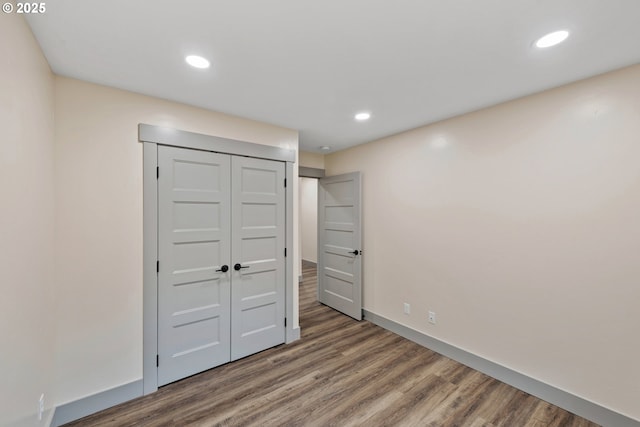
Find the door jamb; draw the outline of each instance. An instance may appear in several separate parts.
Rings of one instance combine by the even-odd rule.
[[[296,154],[294,150],[200,134],[179,130],[144,124],[138,124],[139,142],[143,143],[143,395],[154,393],[158,389],[157,372],[157,356],[158,352],[157,331],[157,283],[158,239],[157,206],[158,198],[157,189],[158,145],[166,145],[243,156],[260,158],[285,162],[285,176],[287,184],[285,191],[285,239],[288,255],[285,259],[285,315],[288,320],[285,329],[285,342],[290,343],[300,338],[300,328],[294,318],[294,282],[293,219],[293,166]]]

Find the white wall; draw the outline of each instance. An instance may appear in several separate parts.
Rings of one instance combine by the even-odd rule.
[[[301,259],[317,263],[317,197],[318,179],[301,177],[299,186],[300,192],[300,224],[301,246]]]
[[[57,242],[56,261],[57,265],[56,280],[60,300],[58,341],[56,349],[59,359],[56,380],[59,390],[59,403],[65,403],[142,378],[142,144],[137,142],[137,126],[140,122],[297,150],[299,137],[296,131],[66,78],[56,77],[56,218]],[[294,206],[297,206],[297,180],[294,180]],[[297,229],[297,208],[293,226]]]
[[[54,363],[55,310],[54,289],[54,192],[53,177],[54,89],[53,76],[46,61],[22,16],[2,13],[0,17],[0,258],[0,286],[3,292],[0,301],[0,425],[38,425],[36,410],[40,394],[45,392],[45,407],[50,407],[55,398],[51,381]]]
[[[640,161],[640,65],[615,72],[325,156],[327,175],[362,170],[363,178],[364,268],[364,305],[366,309],[532,377],[636,419],[640,421],[640,372],[638,368],[640,311]],[[436,311],[437,325],[427,323],[427,310]],[[402,314],[402,302],[411,302],[411,316]]]

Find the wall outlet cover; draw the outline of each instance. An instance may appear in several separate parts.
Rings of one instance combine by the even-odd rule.
[[[436,313],[432,311],[429,311],[428,314],[428,321],[433,324],[436,324]]]
[[[408,303],[404,303],[404,309],[403,307],[404,314],[408,315],[409,313],[410,315],[410,304]]]

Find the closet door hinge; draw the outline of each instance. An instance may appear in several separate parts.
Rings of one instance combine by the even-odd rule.
[[[156,355],[156,367],[159,367],[159,355]]]
[[[158,273],[159,271],[159,260],[157,260],[156,265],[156,269]]]
[[[156,169],[156,178],[159,179],[159,166],[157,166]]]
[[[287,257],[287,248],[284,248],[284,256]]]
[[[284,325],[286,328],[287,324],[287,319],[285,316],[284,321]]]
[[[284,186],[286,189],[287,185],[287,180],[285,177],[284,182]]]

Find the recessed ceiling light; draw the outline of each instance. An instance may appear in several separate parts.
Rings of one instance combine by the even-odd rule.
[[[565,30],[559,30],[561,31],[556,31],[548,34],[542,37],[536,41],[535,45],[539,48],[545,48],[549,47],[554,46],[566,40],[569,35],[569,32]]]
[[[330,146],[322,146],[321,145],[320,150],[324,151],[328,151],[332,149],[331,148]]]
[[[368,120],[371,116],[371,114],[367,112],[360,112],[355,115],[355,119],[358,121],[364,121]]]
[[[193,67],[202,69],[209,68],[210,64],[210,62],[206,59],[200,56],[194,55],[190,55],[185,58],[186,62]]]

